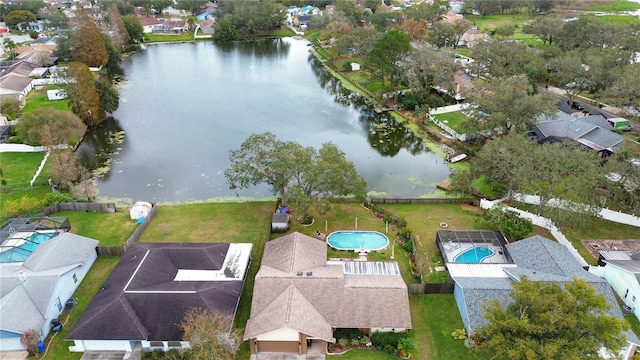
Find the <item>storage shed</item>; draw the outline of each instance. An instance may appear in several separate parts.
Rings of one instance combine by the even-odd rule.
[[[142,219],[146,218],[149,212],[152,208],[154,206],[150,203],[145,201],[140,201],[135,203],[133,207],[130,210],[130,218],[136,220]]]
[[[285,232],[289,229],[289,225],[290,215],[286,213],[274,213],[272,217],[272,221],[271,230],[273,232]]]

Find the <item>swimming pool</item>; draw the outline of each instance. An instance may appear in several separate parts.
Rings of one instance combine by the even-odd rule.
[[[337,231],[330,234],[327,238],[328,245],[339,250],[373,250],[371,251],[381,250],[387,247],[389,243],[388,238],[382,233],[375,231]]]
[[[39,245],[47,241],[58,234],[57,232],[36,233],[15,233],[12,238],[5,240],[0,248],[0,263],[11,262],[24,262]]]
[[[457,263],[481,263],[484,259],[494,255],[495,253],[493,250],[487,247],[476,246],[466,250],[455,257],[454,262]]]

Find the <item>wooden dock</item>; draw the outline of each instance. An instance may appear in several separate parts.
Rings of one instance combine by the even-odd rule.
[[[380,114],[393,110],[392,108],[384,107],[377,105],[375,105],[374,108],[374,112],[378,114]]]

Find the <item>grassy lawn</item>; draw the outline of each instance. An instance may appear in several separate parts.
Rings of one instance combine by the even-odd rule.
[[[61,86],[47,85],[40,88],[42,89],[33,90],[27,95],[26,100],[27,103],[21,112],[26,113],[35,109],[40,108],[54,108],[60,110],[64,110],[71,111],[68,100],[48,100],[47,91],[54,89],[61,88]]]
[[[434,360],[465,359],[490,359],[491,357],[473,350],[465,348],[462,340],[456,340],[450,335],[454,330],[463,328],[463,324],[457,309],[453,295],[447,294],[433,294],[431,295],[418,295],[410,296],[410,302],[414,339],[418,349],[418,353],[415,359]]]
[[[67,335],[100,288],[108,276],[115,267],[120,258],[118,257],[99,257],[94,264],[78,288],[73,295],[77,300],[77,305],[69,312],[66,310],[61,314],[60,319],[63,324],[63,330],[59,333],[51,333],[46,341],[47,347],[46,354],[41,358],[50,360],[59,359],[80,359],[83,353],[73,353],[69,352],[68,347],[73,345],[73,342],[63,341]],[[53,340],[49,340],[53,337]]]
[[[146,41],[147,43],[166,42],[191,41],[195,40],[191,32],[186,32],[182,34],[145,34]]]
[[[397,360],[400,358],[397,356],[388,354],[382,351],[375,350],[373,349],[369,350],[363,349],[355,349],[357,350],[352,350],[342,355],[336,355],[326,356],[330,359],[349,360],[361,360],[359,359],[368,360]]]
[[[10,189],[19,189],[28,187],[31,180],[35,174],[44,157],[44,154],[39,152],[23,153],[4,153],[0,153],[0,163],[2,168],[3,176],[7,183],[7,187]],[[46,167],[40,175],[42,178],[47,179],[50,173]]]
[[[448,126],[454,130],[461,132],[463,132],[467,125],[469,119],[468,116],[461,111],[455,111],[457,112],[452,112],[434,115],[433,117],[438,120],[445,123]]]
[[[71,225],[71,232],[76,234],[94,239],[100,241],[100,246],[116,246],[124,244],[137,227],[137,222],[131,219],[127,210],[119,209],[114,213],[88,212],[81,212],[69,211],[56,213],[52,216],[58,216],[67,217]]]
[[[523,23],[532,20],[532,16],[528,14],[522,13],[524,14],[508,15],[485,15],[481,16],[473,15],[464,15],[470,21],[476,26],[477,26],[479,31],[484,32],[488,32],[502,26],[509,25],[514,25],[517,29],[522,27]]]
[[[616,1],[600,2],[595,2],[591,3],[589,2],[585,2],[586,4],[591,4],[585,9],[591,11],[611,12],[628,11],[632,11],[637,10],[640,6],[638,3],[626,0],[614,0]]]

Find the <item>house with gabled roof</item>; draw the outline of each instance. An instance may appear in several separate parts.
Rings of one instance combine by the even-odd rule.
[[[564,245],[540,236],[534,236],[495,248],[494,254],[484,258],[479,263],[467,263],[454,261],[461,253],[470,250],[466,246],[444,248],[446,265],[454,284],[454,296],[467,334],[471,334],[476,330],[488,324],[483,306],[488,301],[497,300],[505,307],[513,301],[510,295],[513,282],[519,282],[525,275],[529,280],[543,282],[568,283],[578,278],[595,287],[597,291],[604,295],[610,307],[608,314],[622,319],[623,315],[611,287],[606,280],[587,271],[578,263],[573,255]],[[640,339],[630,330],[625,332],[628,344],[623,358],[627,360],[636,347],[640,344]],[[499,248],[501,261],[493,261],[489,258],[498,255]],[[490,243],[487,247],[494,249]]]
[[[560,110],[558,110],[555,116],[536,123],[533,130],[539,142],[543,142],[549,139],[570,139],[577,142],[585,147],[596,151],[602,156],[607,156],[615,152],[623,143],[623,137],[612,131],[605,118],[601,115],[578,116],[577,114],[568,114]]]
[[[55,236],[50,233],[51,239],[40,243],[23,262],[0,262],[0,351],[24,350],[20,340],[21,335],[28,330],[37,330],[40,334],[40,338],[44,339],[50,331],[52,320],[57,319],[76,289],[82,281],[97,258],[96,247],[99,241],[65,232]],[[21,245],[29,239],[14,237],[3,240],[2,252],[20,251]]]
[[[252,243],[215,243],[199,244],[177,243],[134,243],[129,247],[92,301],[67,335],[67,340],[74,340],[74,345],[69,347],[70,351],[79,352],[112,350],[130,352],[137,346],[150,350],[189,347],[189,343],[184,341],[179,325],[191,308],[201,308],[235,316],[250,259]]]
[[[335,342],[333,331],[338,328],[358,329],[367,335],[377,331],[404,331],[412,327],[409,309],[408,290],[401,276],[397,262],[341,261],[327,261],[327,243],[296,232],[268,242],[265,247],[262,263],[255,280],[251,313],[245,329],[244,339],[249,341],[252,354],[279,352],[302,354],[325,354],[328,343]]]

